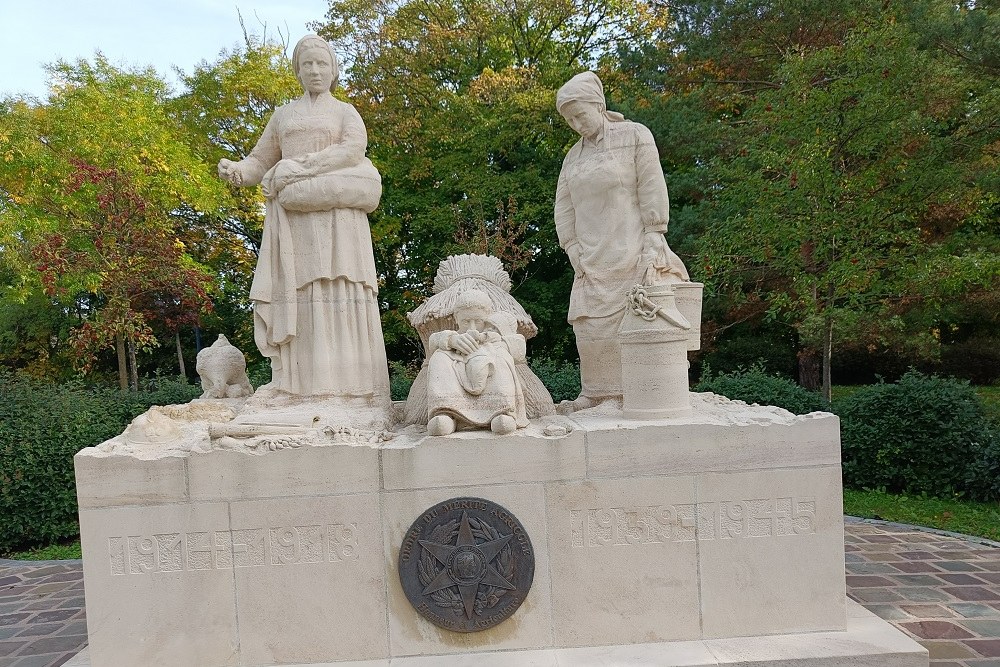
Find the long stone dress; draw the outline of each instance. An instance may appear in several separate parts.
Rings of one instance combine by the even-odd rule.
[[[308,160],[320,165],[321,174],[301,181],[296,185],[349,201],[338,175],[363,162],[367,141],[365,125],[354,108],[326,93],[312,100],[308,94],[276,110],[251,154],[239,164],[245,184],[263,182],[267,203],[263,240],[250,294],[254,307],[255,340],[262,354],[272,361],[272,388],[298,395],[329,395],[389,400],[389,383],[385,349],[377,303],[377,282],[370,231],[365,208],[336,208],[316,211],[316,200],[296,211],[282,203],[284,189],[275,176],[283,166],[295,169]]]

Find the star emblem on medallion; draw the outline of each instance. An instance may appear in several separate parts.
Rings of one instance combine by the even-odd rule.
[[[419,540],[419,544],[445,567],[421,592],[427,595],[448,587],[457,586],[460,592],[466,615],[471,620],[477,593],[480,585],[492,586],[509,590],[515,589],[515,585],[502,576],[491,563],[514,535],[509,535],[478,544],[473,536],[467,512],[463,512],[456,545],[441,544],[427,540]]]

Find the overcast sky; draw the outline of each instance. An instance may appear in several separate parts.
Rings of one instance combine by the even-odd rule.
[[[26,93],[43,99],[47,93],[47,75],[42,66],[61,58],[72,61],[81,57],[90,59],[98,49],[114,64],[151,65],[175,84],[172,65],[190,73],[197,62],[215,60],[221,50],[243,43],[243,39],[237,12],[241,13],[250,32],[260,35],[266,30],[268,36],[277,37],[277,30],[289,36],[292,44],[308,32],[307,23],[324,18],[329,3],[324,0],[0,0],[0,96]]]

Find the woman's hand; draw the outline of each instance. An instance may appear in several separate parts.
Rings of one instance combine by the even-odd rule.
[[[220,177],[224,180],[238,186],[243,185],[243,175],[238,163],[224,158],[218,163],[218,172]]]
[[[642,249],[639,262],[639,267],[643,269],[642,284],[647,286],[655,283],[658,275],[657,261],[662,263],[668,252],[668,246],[664,235],[659,232],[646,232],[644,235]]]
[[[450,347],[454,350],[466,355],[472,354],[481,346],[480,333],[473,330],[462,333],[456,333],[449,336],[448,342]]]
[[[582,277],[585,273],[582,264],[582,247],[579,242],[575,242],[566,247],[566,252],[572,267],[574,270],[575,277]]]

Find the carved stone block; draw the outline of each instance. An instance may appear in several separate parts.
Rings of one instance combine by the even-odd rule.
[[[699,630],[698,547],[691,509],[696,503],[695,477],[684,476],[667,479],[657,478],[576,482],[548,485],[546,503],[550,524],[550,553],[553,581],[553,624],[557,646],[580,646],[698,638]]]
[[[240,664],[233,574],[228,547],[216,540],[217,535],[227,535],[230,528],[227,503],[193,505],[179,504],[82,510],[80,514],[90,655],[94,665],[202,665],[216,667],[234,667]]]
[[[336,654],[371,660],[387,656],[385,572],[377,495],[342,495],[306,498],[288,498],[231,503],[233,556],[240,564],[234,569],[240,644],[244,664],[293,664],[323,661]]]
[[[433,438],[410,425],[385,442],[330,442],[271,452],[190,450],[170,455],[159,449],[122,456],[87,448],[76,456],[92,663],[89,667],[227,667],[238,665],[366,664],[457,665],[464,659],[487,665],[659,664],[792,664],[816,667],[873,666],[926,667],[923,650],[879,621],[853,619],[845,613],[838,418],[823,414],[803,416],[694,393],[692,414],[682,419],[637,422],[604,407],[544,419],[505,437],[469,431]],[[458,496],[485,499],[515,516],[530,540],[535,562],[532,582],[519,606],[482,619],[485,631],[455,632],[425,619],[406,598],[397,567],[411,527],[430,509]],[[438,545],[479,548],[488,567],[494,552],[480,546],[503,535],[438,539]],[[441,570],[466,577],[450,562],[431,573],[437,583]],[[460,580],[453,589],[470,617]],[[707,650],[718,662],[699,662]]]

